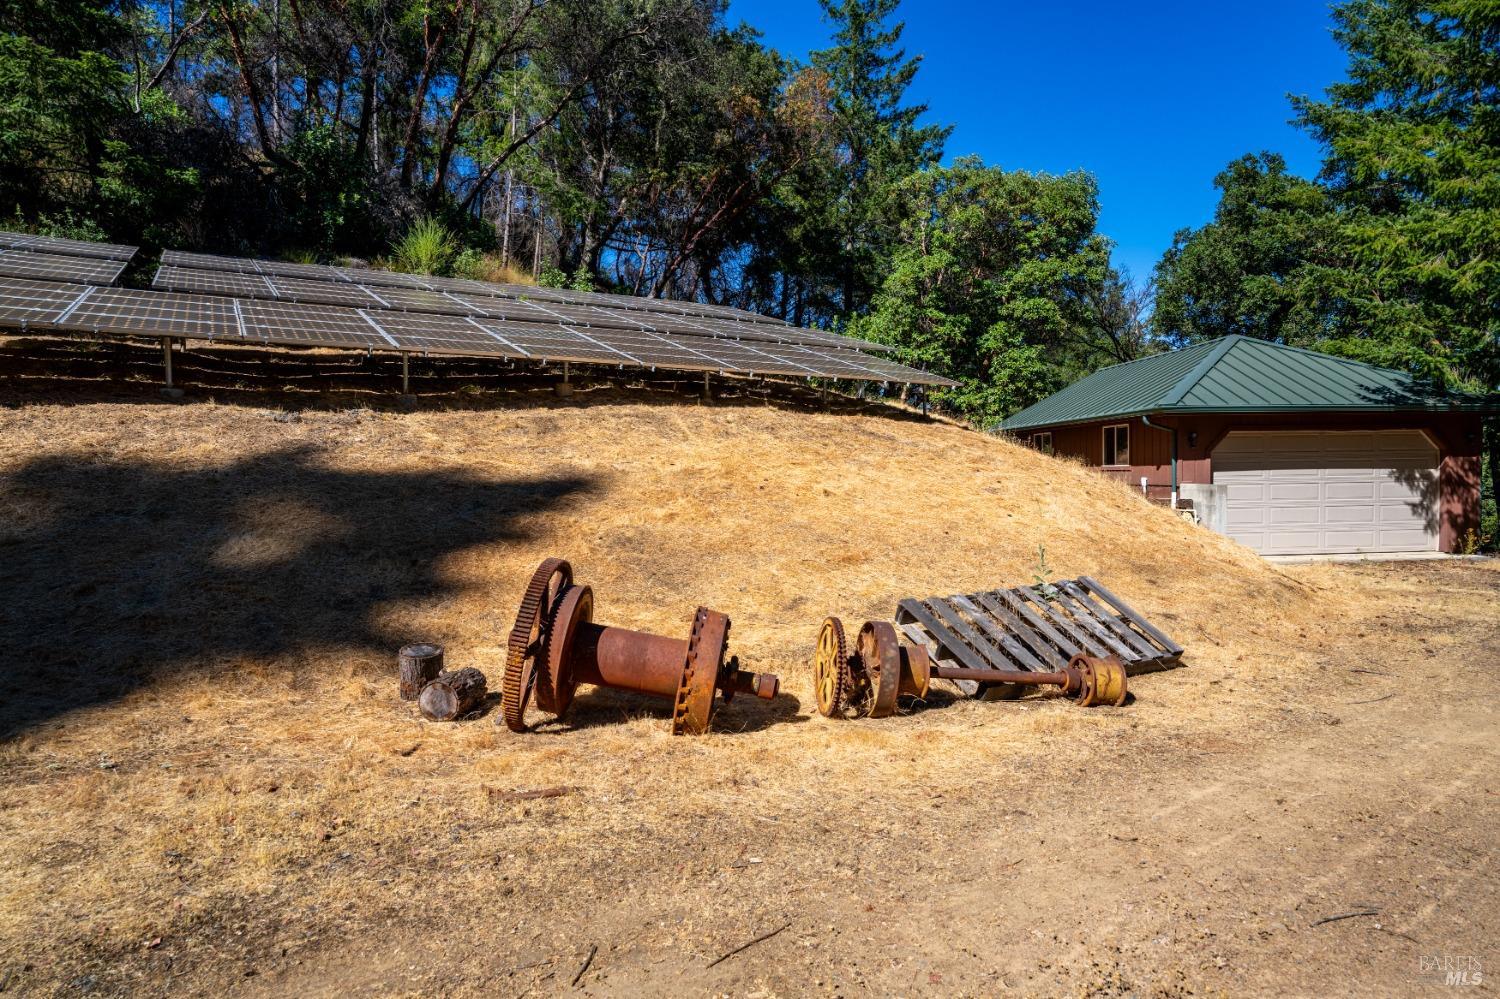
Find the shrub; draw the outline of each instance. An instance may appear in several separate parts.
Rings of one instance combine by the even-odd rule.
[[[429,218],[423,218],[414,223],[394,248],[392,262],[395,269],[411,273],[430,275],[448,275],[459,256],[459,246],[448,229],[439,221]]]

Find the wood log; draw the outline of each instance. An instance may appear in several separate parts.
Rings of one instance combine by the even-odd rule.
[[[478,707],[484,700],[487,694],[487,683],[484,674],[476,668],[469,667],[455,671],[445,671],[424,688],[419,697],[419,706],[423,716],[432,721],[449,721],[461,717]]]
[[[402,647],[398,654],[400,699],[407,701],[416,700],[422,689],[443,671],[443,648],[438,644],[420,643]]]

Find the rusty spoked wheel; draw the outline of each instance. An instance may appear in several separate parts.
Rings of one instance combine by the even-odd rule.
[[[1069,662],[1068,667],[1081,673],[1082,683],[1075,696],[1078,706],[1088,707],[1106,704],[1119,707],[1124,704],[1128,695],[1127,675],[1122,661],[1116,656],[1101,658],[1078,654]]]
[[[532,693],[543,639],[549,619],[560,595],[571,583],[572,571],[569,562],[559,558],[548,558],[541,563],[528,584],[515,622],[507,642],[507,659],[502,681],[500,722],[514,732],[525,732],[524,714]]]
[[[827,617],[819,632],[813,663],[816,697],[819,713],[826,717],[848,718],[853,684],[847,641],[841,620],[836,617]]]
[[[695,613],[685,661],[674,704],[672,735],[699,735],[708,731],[728,639],[730,621],[726,614],[701,607]]]
[[[861,630],[857,640],[856,649],[868,682],[873,692],[866,715],[873,718],[887,717],[895,713],[900,689],[902,666],[902,650],[894,625],[885,621],[867,621]]]

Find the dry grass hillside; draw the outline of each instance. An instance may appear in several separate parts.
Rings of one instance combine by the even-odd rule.
[[[1136,761],[1202,761],[1323,732],[1329,709],[1308,697],[1355,699],[1379,679],[1347,672],[1348,650],[1378,634],[1388,650],[1416,646],[1411,621],[1435,614],[1422,585],[1328,568],[1282,570],[1089,472],[995,438],[885,406],[734,394],[709,405],[672,388],[596,386],[563,403],[533,383],[434,397],[406,413],[371,395],[297,395],[268,384],[199,390],[183,404],[162,404],[148,388],[55,386],[18,363],[0,414],[0,625],[10,666],[0,683],[0,976],[41,993],[450,993],[564,991],[591,947],[598,949],[576,989],[623,994],[1067,991],[1136,986],[1163,993],[1257,981],[1213,962],[1186,926],[1142,968],[1110,933],[1182,913],[1135,896],[1136,916],[1071,927],[1040,914],[1080,905],[1065,842],[1084,835],[1109,864],[1141,848],[1118,824],[1185,774],[1140,779]],[[1046,697],[996,705],[938,698],[884,722],[832,723],[814,712],[807,659],[822,616],[889,617],[898,598],[1029,582],[1042,544],[1056,576],[1095,575],[1189,648],[1183,669],[1139,678],[1127,709],[1084,711]],[[498,690],[505,637],[530,570],[555,553],[596,591],[598,621],[682,636],[698,603],[732,615],[732,648],[749,668],[780,673],[784,694],[770,705],[739,698],[701,740],[667,736],[667,705],[606,693],[582,693],[568,722],[516,736],[484,719],[432,726],[395,697],[394,650],[410,640],[443,642],[450,664],[481,667]],[[1447,641],[1461,647],[1494,622],[1495,572],[1480,566],[1454,584]],[[1009,903],[1022,944],[995,948],[979,931]],[[786,933],[709,970],[710,959],[786,922]],[[563,797],[517,802],[512,791],[560,786]],[[1422,641],[1446,641],[1433,616]]]

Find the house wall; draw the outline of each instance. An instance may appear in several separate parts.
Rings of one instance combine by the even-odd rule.
[[[1417,429],[1426,432],[1440,450],[1439,548],[1444,551],[1458,551],[1466,534],[1479,527],[1481,422],[1477,413],[1406,413],[1188,414],[1151,416],[1152,422],[1178,429],[1179,483],[1212,483],[1212,451],[1232,429],[1335,430]],[[1137,416],[1128,420],[1112,420],[1052,428],[1055,453],[1077,457],[1092,466],[1102,466],[1104,425],[1129,423],[1131,465],[1100,469],[1103,473],[1138,487],[1142,476],[1148,480],[1148,495],[1154,499],[1167,499],[1171,490],[1170,432],[1145,426]],[[1028,442],[1035,430],[1018,433],[1017,437]]]

